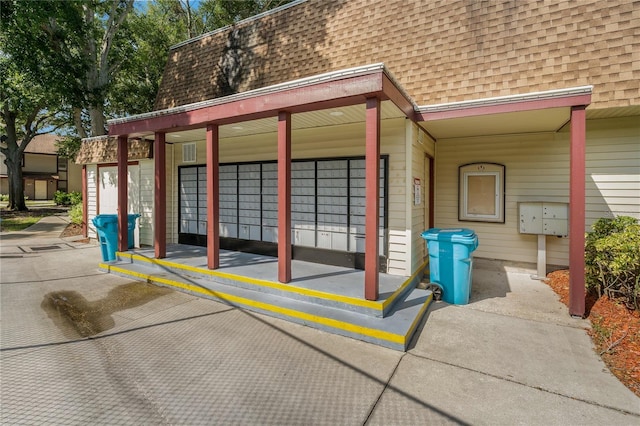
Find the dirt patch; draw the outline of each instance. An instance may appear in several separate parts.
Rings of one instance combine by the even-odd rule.
[[[623,304],[605,297],[597,298],[588,294],[586,304],[588,318],[593,326],[589,332],[597,352],[614,375],[633,392],[640,397],[640,312],[628,310]],[[563,270],[550,273],[545,281],[558,295],[561,301],[568,306],[569,294],[569,271]]]
[[[61,233],[60,238],[63,238],[77,236],[82,235],[82,226],[77,224],[71,223],[64,229],[65,230]]]

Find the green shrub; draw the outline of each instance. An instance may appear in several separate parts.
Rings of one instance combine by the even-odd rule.
[[[81,202],[80,204],[76,204],[72,206],[69,210],[69,216],[71,223],[81,225],[83,222],[83,207]]]
[[[7,194],[0,194],[0,201],[5,202],[9,200],[9,195]]]
[[[65,192],[58,190],[54,193],[53,200],[56,205],[69,205],[70,203],[69,198],[69,194]]]
[[[54,193],[53,199],[56,205],[73,206],[82,203],[82,194],[77,191],[69,193],[59,190]]]
[[[628,216],[621,216],[614,219],[601,218],[592,226],[593,232],[587,234],[585,250],[586,276],[586,287],[599,296],[605,295],[612,299],[619,299],[630,309],[640,309],[640,225],[636,219]]]
[[[68,194],[69,200],[70,205],[74,206],[82,203],[82,195],[79,191],[75,191]]]

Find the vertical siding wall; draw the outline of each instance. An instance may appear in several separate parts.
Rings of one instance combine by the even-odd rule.
[[[139,229],[139,243],[142,245],[153,245],[153,229],[154,217],[153,213],[154,201],[154,182],[155,180],[153,160],[143,160],[139,162],[139,187],[138,195],[139,199],[136,212],[141,215],[138,221]],[[131,198],[133,194],[130,192],[129,197]]]
[[[88,196],[87,204],[88,238],[97,238],[97,236],[92,220],[97,214],[97,201],[98,197],[97,188],[98,184],[97,171],[97,165],[94,164],[86,166],[87,190],[87,198]]]
[[[569,134],[567,130],[554,134],[515,135],[439,140],[436,145],[436,227],[469,227],[478,233],[480,245],[475,254],[480,257],[535,263],[537,258],[537,243],[535,235],[519,234],[518,203],[525,201],[569,202]],[[640,133],[639,116],[613,119],[587,120],[586,177],[586,231],[590,230],[591,224],[600,217],[612,217],[620,215],[628,215],[640,218]],[[458,166],[472,162],[494,162],[506,165],[505,224],[458,221]],[[549,236],[547,240],[547,263],[557,265],[568,265],[568,239]]]
[[[586,207],[586,223],[588,231],[595,220],[603,217],[611,217],[623,215],[635,217],[640,219],[640,116],[611,119],[591,120],[587,122]]]
[[[138,225],[139,244],[149,245],[153,245],[153,217],[154,177],[153,160],[140,160],[137,167],[130,168],[129,181],[129,193],[128,202],[130,211],[141,214]],[[92,220],[98,213],[98,188],[99,182],[98,165],[92,164],[87,166],[88,213],[87,211],[88,226],[88,236],[91,238],[97,238],[97,234],[93,225]]]
[[[407,200],[407,211],[410,216],[407,222],[411,224],[408,233],[411,240],[411,248],[410,255],[408,260],[411,265],[411,270],[414,271],[423,264],[427,257],[425,242],[421,235],[423,231],[428,228],[427,217],[429,202],[429,177],[427,174],[427,156],[435,157],[435,143],[423,132],[419,130],[417,125],[407,121],[407,138],[410,148],[410,155],[407,159],[407,164],[411,164],[410,174],[407,178],[407,186],[409,193]],[[421,199],[419,204],[415,205],[413,194],[413,179],[418,177],[421,181]]]
[[[388,200],[389,244],[388,274],[409,275],[411,266],[407,261],[406,254],[408,245],[407,236],[407,226],[405,210],[406,182],[406,169],[405,118],[384,120],[381,123],[381,154],[389,155]],[[302,159],[365,156],[365,123],[356,123],[337,126],[296,130],[292,131],[292,159]],[[220,142],[221,163],[277,160],[277,132],[247,137],[223,138]],[[167,155],[167,171],[171,188],[167,195],[168,210],[167,227],[171,230],[167,241],[178,242],[177,223],[178,219],[177,178],[177,168],[182,165],[205,164],[206,148],[204,141],[197,141],[197,157],[195,163],[184,163],[182,156],[182,144],[173,144],[175,162],[171,163],[171,155]]]
[[[479,235],[479,246],[474,255],[486,258],[535,263],[537,259],[537,235],[519,234],[519,222],[518,203],[528,201],[569,202],[569,143],[568,134],[548,134],[496,136],[439,140],[436,144],[436,180],[435,221],[437,227],[464,227],[472,229]],[[505,223],[465,222],[458,221],[458,166],[475,162],[490,162],[504,164],[506,168],[505,201]],[[551,264],[568,265],[568,238],[547,237],[547,262]]]

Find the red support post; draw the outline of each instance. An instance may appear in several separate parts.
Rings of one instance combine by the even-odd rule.
[[[584,317],[585,313],[585,205],[586,143],[586,106],[575,106],[571,108],[570,141],[570,200],[569,235],[570,239],[569,246],[570,285],[569,290],[569,313],[573,316]]]
[[[277,166],[278,170],[278,280],[283,283],[287,283],[291,281],[292,276],[291,269],[291,113],[282,111],[278,115],[278,162]]]
[[[88,236],[88,191],[87,170],[87,166],[83,164],[81,173],[82,187],[82,234],[86,239]]]
[[[161,259],[166,257],[166,243],[167,239],[166,234],[166,144],[165,133],[159,132],[155,134],[154,147],[154,168],[155,172],[154,203],[154,246],[156,259]]]
[[[375,301],[379,296],[379,210],[380,204],[379,200],[380,156],[380,100],[376,97],[366,99],[365,170],[365,212],[366,216],[365,223],[365,299]]]
[[[207,128],[206,138],[207,190],[207,263],[209,269],[217,269],[219,266],[219,253],[220,249],[219,236],[219,214],[220,210],[219,195],[219,128],[217,124],[210,124]]]
[[[117,150],[118,178],[118,251],[128,251],[128,162],[128,135],[118,135]]]

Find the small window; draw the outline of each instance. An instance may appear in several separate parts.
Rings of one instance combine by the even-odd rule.
[[[59,171],[66,171],[67,169],[67,158],[65,157],[58,156],[57,159],[57,166]]]
[[[196,143],[186,143],[182,145],[182,159],[184,163],[194,163],[197,161],[196,154]]]
[[[459,221],[475,221],[504,223],[504,191],[505,167],[499,164],[489,163],[475,163],[459,166]]]

